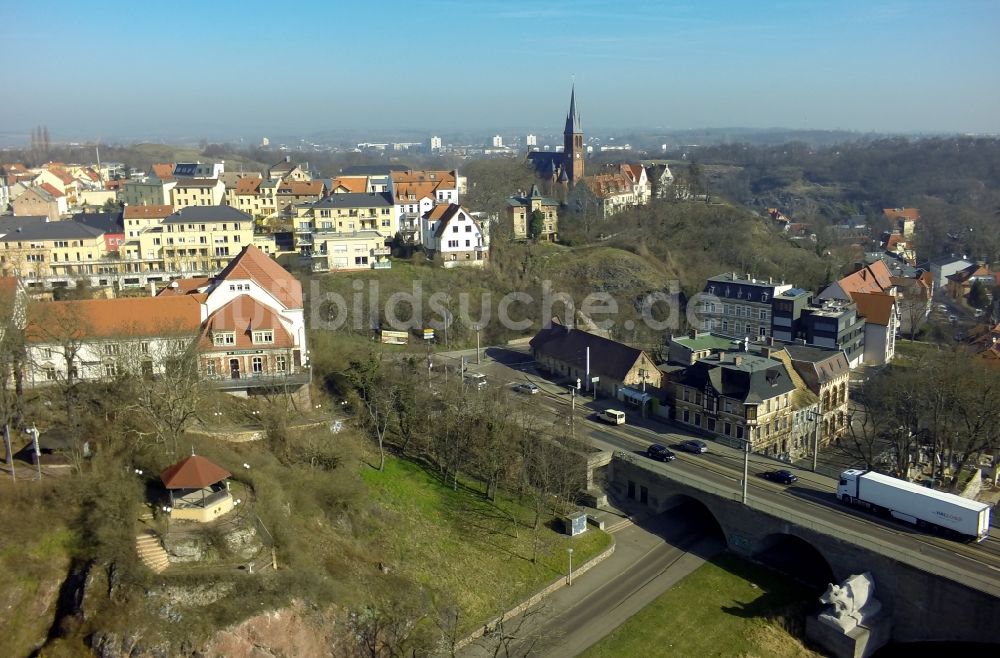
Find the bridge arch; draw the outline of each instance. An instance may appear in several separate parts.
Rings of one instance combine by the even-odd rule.
[[[714,540],[725,547],[726,535],[717,515],[708,504],[696,496],[680,493],[669,496],[662,500],[659,509],[661,518],[668,518],[673,521],[689,535]]]
[[[752,559],[764,565],[786,574],[810,586],[822,589],[832,582],[837,582],[832,566],[822,553],[808,541],[796,535],[788,533],[771,533],[756,542],[751,555]]]

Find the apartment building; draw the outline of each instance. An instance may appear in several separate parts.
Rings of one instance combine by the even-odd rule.
[[[118,190],[118,201],[127,205],[170,205],[172,201],[172,191],[178,182],[172,178],[165,180],[156,177],[152,177],[145,180],[132,180],[124,182]]]
[[[488,228],[458,204],[439,204],[422,217],[422,243],[428,256],[432,258],[440,258],[445,268],[459,266],[484,266],[489,259]]]
[[[772,280],[757,279],[749,275],[741,276],[731,272],[708,278],[703,293],[706,297],[699,305],[701,329],[728,337],[764,341],[772,334],[772,304],[775,296],[791,289],[791,284],[779,283]]]
[[[165,218],[159,226],[162,243],[162,256],[166,268],[174,272],[197,271],[214,271],[221,268],[245,246],[254,243],[254,222],[250,215],[229,206],[217,205],[213,206],[197,206],[182,208]]]
[[[223,203],[225,196],[225,185],[222,180],[211,178],[177,178],[176,183],[171,192],[171,204],[177,209],[195,206],[217,206]]]
[[[797,288],[792,288],[775,296],[773,300],[773,336],[775,340],[786,342],[798,342],[819,347],[836,349],[844,352],[852,368],[861,364],[864,355],[865,319],[858,314],[856,305],[853,301],[830,299],[813,302],[811,292]]]
[[[126,205],[123,210],[124,232],[127,240],[137,238],[144,230],[157,225],[174,212],[173,206],[166,204],[158,204],[156,205]]]
[[[78,222],[68,221],[51,222],[45,217],[17,217],[0,220],[0,267],[6,275],[19,275],[31,280],[32,285],[39,279],[74,279],[83,275],[97,273],[108,254],[103,231]]]

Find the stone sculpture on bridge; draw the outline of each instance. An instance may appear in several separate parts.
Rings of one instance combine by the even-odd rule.
[[[873,577],[870,572],[848,577],[841,585],[831,584],[819,601],[832,607],[819,614],[819,620],[846,633],[870,620],[878,614],[882,607],[881,603],[874,598],[875,587]]]

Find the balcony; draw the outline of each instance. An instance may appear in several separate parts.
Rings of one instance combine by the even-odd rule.
[[[213,387],[223,391],[237,390],[251,388],[278,388],[287,386],[292,387],[308,384],[311,380],[311,370],[307,368],[302,370],[285,373],[238,373],[237,377],[226,375],[205,376],[205,380],[209,382]]]
[[[371,255],[376,256],[387,256],[391,255],[391,249],[388,247],[378,247],[371,249]]]
[[[377,261],[372,263],[372,269],[379,270],[387,269],[391,269],[391,265],[392,265],[391,261],[388,260],[384,261]]]

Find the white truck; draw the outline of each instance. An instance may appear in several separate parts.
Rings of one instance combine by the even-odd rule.
[[[839,500],[931,530],[938,530],[979,541],[983,540],[988,536],[990,524],[990,505],[956,495],[938,491],[910,482],[873,472],[855,469],[850,469],[841,473],[836,496]]]

